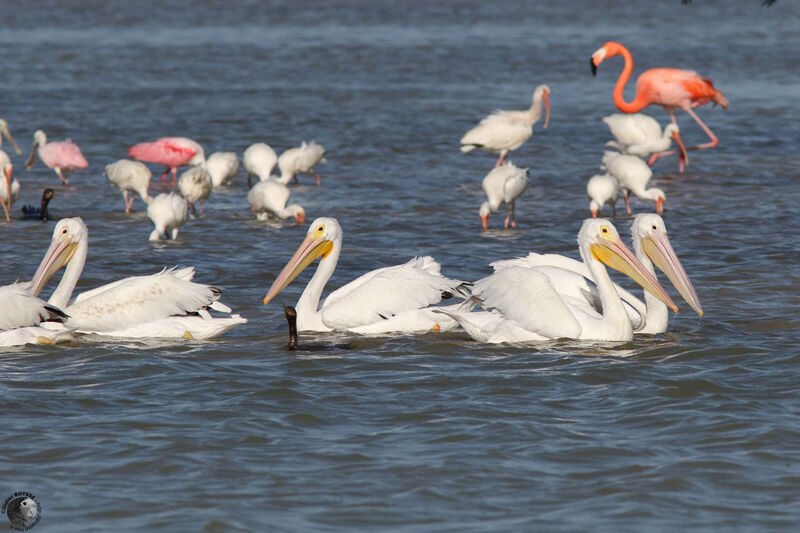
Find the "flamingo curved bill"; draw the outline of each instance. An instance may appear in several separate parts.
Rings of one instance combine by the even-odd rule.
[[[314,234],[311,234],[306,237],[292,257],[274,281],[263,300],[265,305],[294,280],[306,267],[319,257],[325,258],[333,248],[333,244],[330,240],[322,239]]]

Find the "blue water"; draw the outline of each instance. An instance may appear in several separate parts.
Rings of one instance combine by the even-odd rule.
[[[78,289],[179,264],[196,266],[198,281],[224,287],[223,301],[250,320],[215,341],[109,341],[87,337],[69,345],[28,347],[0,352],[0,453],[0,499],[20,489],[35,494],[44,511],[35,531],[563,531],[794,530],[800,521],[799,268],[795,222],[799,216],[797,98],[800,93],[799,6],[787,0],[763,9],[758,1],[562,2],[253,2],[59,2],[54,0],[1,4],[3,62],[0,113],[25,151],[36,128],[78,142],[91,165],[64,189],[40,162],[26,172],[23,157],[12,156],[22,191],[18,205],[37,203],[44,186],[57,188],[50,208],[56,217],[82,216],[90,229],[90,256]],[[678,176],[673,159],[658,162],[655,178],[667,195],[665,218],[672,242],[700,297],[706,317],[698,318],[684,304],[665,334],[620,344],[549,343],[537,346],[481,346],[459,331],[393,339],[326,334],[300,336],[301,350],[289,352],[281,303],[294,304],[310,274],[303,274],[268,307],[260,303],[268,287],[301,241],[308,227],[257,222],[248,210],[244,172],[209,198],[203,216],[186,224],[176,243],[148,243],[151,226],[138,199],[132,216],[124,216],[121,195],[102,175],[103,166],[124,156],[129,145],[165,135],[188,136],[212,151],[242,151],[252,142],[266,142],[280,151],[312,138],[329,149],[320,189],[305,175],[291,196],[313,217],[334,216],[345,228],[344,250],[330,286],[336,288],[366,271],[430,254],[450,277],[473,280],[490,273],[488,262],[538,251],[576,255],[575,236],[588,210],[584,181],[597,171],[608,132],[600,118],[615,111],[610,97],[622,60],[607,60],[593,79],[588,64],[591,53],[611,39],[625,43],[635,56],[637,73],[653,65],[691,68],[712,79],[732,104],[726,111],[708,106],[697,111],[722,141],[717,149],[693,152],[687,174]],[[551,126],[537,131],[510,159],[531,169],[532,186],[517,203],[518,230],[504,231],[499,213],[480,231],[481,180],[494,162],[493,154],[460,154],[458,138],[492,109],[524,109],[540,82],[551,87]],[[0,225],[3,283],[31,277],[49,242],[54,224],[17,220]],[[691,118],[679,112],[682,135],[689,145],[706,140]],[[632,216],[613,220],[626,239]],[[633,201],[635,213],[652,209],[649,203]],[[154,180],[151,193],[168,189]],[[649,113],[666,122],[662,109]]]

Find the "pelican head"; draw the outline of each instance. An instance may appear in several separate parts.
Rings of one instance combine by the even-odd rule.
[[[32,281],[30,291],[34,296],[38,295],[52,276],[72,259],[78,248],[79,243],[88,239],[88,229],[80,217],[61,219],[55,226],[51,244],[38,268]]]
[[[619,271],[632,279],[675,312],[679,309],[654,277],[623,243],[616,229],[610,221],[600,218],[585,219],[578,236],[578,241],[582,256],[587,253],[595,260],[599,261],[609,267]]]
[[[550,113],[550,107],[549,98],[550,90],[548,86],[544,84],[537,86],[534,92],[533,97],[534,102],[543,99],[546,111],[546,116],[543,128],[546,129],[548,125],[549,121]]]
[[[290,284],[292,280],[319,256],[324,261],[333,250],[335,244],[341,243],[342,235],[341,227],[336,219],[325,217],[321,217],[314,220],[304,239],[292,257],[274,281],[263,300],[265,305]]]
[[[22,151],[13,138],[10,131],[6,119],[0,119],[0,135],[4,135],[12,145],[14,150],[17,155],[21,155]]]
[[[631,227],[634,249],[638,255],[642,256],[642,254],[651,260],[653,264],[666,274],[672,284],[678,291],[686,302],[702,317],[703,313],[698,297],[690,280],[673,249],[671,245],[663,219],[657,214],[648,213],[637,215]]]

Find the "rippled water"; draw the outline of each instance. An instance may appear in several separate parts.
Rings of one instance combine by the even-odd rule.
[[[197,280],[224,286],[224,301],[251,321],[213,342],[132,342],[85,338],[71,345],[17,349],[0,352],[0,390],[4,403],[0,441],[0,498],[22,489],[36,494],[44,512],[36,531],[181,530],[225,531],[390,530],[400,531],[794,529],[800,518],[799,350],[798,241],[794,228],[800,209],[797,110],[800,65],[797,4],[781,0],[768,10],[755,1],[634,2],[448,2],[443,5],[349,2],[82,2],[79,9],[54,0],[0,5],[3,28],[2,115],[25,150],[35,129],[78,142],[92,167],[56,190],[52,213],[85,218],[92,243],[80,289],[177,264],[197,266]],[[610,60],[591,78],[588,56],[610,38],[627,43],[641,69],[654,66],[687,67],[712,78],[731,103],[729,110],[702,108],[698,113],[722,139],[718,149],[693,153],[688,174],[677,176],[673,160],[656,164],[672,241],[700,296],[706,316],[699,320],[685,305],[666,334],[622,344],[554,343],[530,347],[479,345],[460,332],[405,338],[370,338],[337,334],[303,335],[299,352],[289,352],[280,302],[294,303],[309,275],[303,275],[269,307],[259,303],[270,283],[302,239],[307,227],[260,224],[248,213],[243,172],[228,189],[214,191],[203,217],[186,225],[176,243],[150,244],[150,224],[137,198],[133,217],[123,215],[121,194],[102,177],[102,166],[124,156],[129,144],[169,134],[192,137],[212,151],[242,149],[261,140],[281,150],[313,138],[329,149],[321,189],[306,175],[292,193],[310,217],[335,216],[345,230],[344,250],[331,285],[337,287],[367,270],[404,261],[415,254],[434,254],[449,276],[472,280],[489,273],[488,262],[536,251],[575,254],[575,234],[588,212],[583,183],[596,171],[608,133],[600,118],[614,112],[610,94],[622,61]],[[533,88],[541,82],[551,86],[552,123],[512,155],[515,163],[530,167],[533,186],[518,203],[518,231],[479,231],[480,181],[494,162],[492,154],[460,154],[457,139],[490,110],[527,108]],[[5,283],[32,275],[50,239],[53,225],[17,220],[0,228]],[[37,202],[43,186],[56,186],[57,176],[38,162],[29,172],[15,155],[15,174],[23,184],[19,204]],[[688,144],[705,138],[685,113],[678,117]],[[614,221],[625,236],[631,218],[622,215]]]

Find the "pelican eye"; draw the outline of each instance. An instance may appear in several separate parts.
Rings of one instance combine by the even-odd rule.
[[[610,231],[609,230],[607,226],[602,226],[601,228],[601,232],[605,234],[606,234]]]
[[[653,225],[652,228],[653,230],[657,230],[657,226],[655,225]]]

